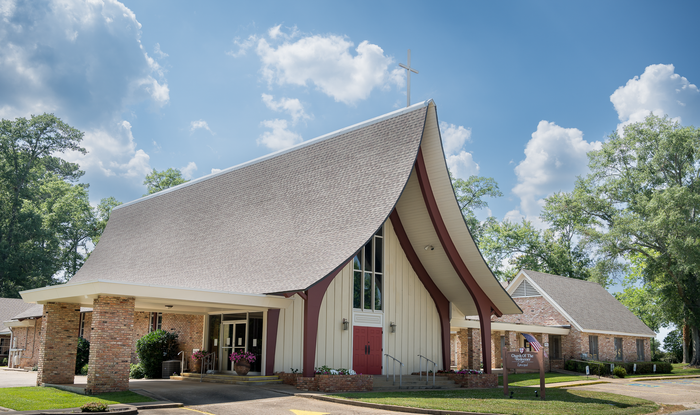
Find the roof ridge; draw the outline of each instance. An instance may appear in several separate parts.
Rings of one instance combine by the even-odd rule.
[[[529,272],[533,273],[537,273],[554,277],[566,279],[568,280],[582,282],[594,284],[603,288],[602,285],[594,281],[585,280],[581,279],[563,276],[544,272],[523,269],[522,271],[526,273]]]
[[[288,148],[276,151],[260,157],[229,167],[218,172],[209,174],[176,186],[121,204],[112,210],[115,210],[141,202],[194,184],[199,183],[230,172],[271,159],[316,143],[321,142],[358,129],[372,125],[390,118],[410,112],[425,107],[434,102],[431,98],[427,100],[408,107],[393,111],[371,119],[310,139]]]

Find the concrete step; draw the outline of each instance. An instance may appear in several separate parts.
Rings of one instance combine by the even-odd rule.
[[[283,383],[281,379],[277,376],[257,376],[253,375],[249,376],[242,376],[223,374],[206,374],[202,375],[193,373],[183,373],[179,376],[171,376],[169,379],[185,381],[201,382],[227,384],[250,385],[257,385],[276,384]]]

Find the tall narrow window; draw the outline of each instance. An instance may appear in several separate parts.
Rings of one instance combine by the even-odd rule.
[[[641,361],[645,361],[645,357],[644,348],[645,350],[644,343],[644,339],[637,339],[636,341],[637,355],[637,360],[641,362]]]
[[[618,361],[622,361],[623,359],[623,339],[621,338],[616,337],[615,339],[614,337],[615,360]]]
[[[162,313],[151,312],[150,315],[150,319],[149,332],[160,330],[162,326]]]
[[[84,338],[85,330],[84,332],[85,326],[85,313],[80,313],[80,317],[79,332],[79,336],[80,338]]]
[[[598,360],[598,336],[589,336],[589,358],[592,360]]]
[[[357,309],[378,311],[383,309],[383,254],[384,250],[383,243],[383,228],[382,226],[372,238],[357,254],[353,260],[353,308]]]
[[[562,358],[561,343],[561,335],[549,335],[550,351],[550,357],[554,360],[558,360]]]

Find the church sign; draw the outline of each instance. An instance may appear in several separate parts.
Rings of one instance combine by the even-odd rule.
[[[504,395],[508,397],[508,374],[511,369],[539,369],[540,375],[540,398],[545,401],[545,386],[544,363],[543,349],[535,352],[531,351],[527,351],[522,348],[520,350],[515,352],[509,351],[503,351],[503,379]]]

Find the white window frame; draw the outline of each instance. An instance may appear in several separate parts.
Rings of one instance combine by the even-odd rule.
[[[371,241],[373,266],[371,271],[365,271],[365,254],[364,252],[366,244],[354,255],[360,258],[361,279],[360,308],[354,307],[355,283],[355,272],[359,270],[354,269],[354,257],[351,265],[352,273],[352,287],[351,294],[353,298],[351,300],[354,311],[382,313],[386,307],[384,286],[385,284],[385,256],[386,248],[385,229],[383,224],[380,230],[381,235],[373,234]],[[364,280],[366,273],[371,273],[371,308],[365,309]],[[381,284],[380,291],[383,296],[380,310],[375,309],[376,300],[375,296],[376,292],[376,276],[381,276]],[[377,239],[382,239],[381,267],[381,271],[376,271],[375,267],[376,263],[376,243]]]

